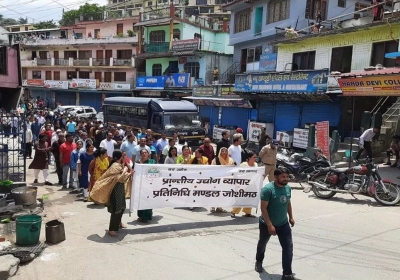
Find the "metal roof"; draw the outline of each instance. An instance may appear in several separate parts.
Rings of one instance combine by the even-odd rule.
[[[366,70],[360,71],[356,71],[348,73],[341,74],[340,77],[346,77],[363,76],[378,75],[382,75],[399,74],[400,72],[400,68],[387,68],[383,69],[371,70],[364,71]]]
[[[130,106],[134,104],[141,107],[147,107],[147,104],[151,101],[153,101],[157,107],[163,111],[168,112],[190,112],[192,111],[197,112],[197,106],[190,102],[185,100],[166,99],[156,98],[147,98],[125,97],[112,97],[104,99],[104,105]]]

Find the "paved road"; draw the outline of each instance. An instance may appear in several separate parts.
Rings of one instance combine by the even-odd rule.
[[[123,216],[123,221],[128,224],[128,229],[122,231],[118,240],[104,234],[108,226],[109,214],[105,208],[77,201],[76,197],[60,190],[58,186],[40,188],[40,193],[49,193],[49,198],[46,202],[47,219],[58,218],[64,221],[66,230],[67,240],[46,249],[41,256],[28,265],[21,267],[14,279],[18,280],[55,279],[60,280],[97,279],[164,279],[208,279],[218,280],[227,279],[280,279],[281,269],[280,247],[277,238],[272,238],[267,249],[267,257],[263,266],[267,272],[259,274],[254,271],[254,261],[258,230],[258,219],[240,217],[232,220],[228,214],[212,215],[205,209],[193,211],[181,209],[159,209],[154,211],[154,221],[147,225],[137,224],[135,214]],[[293,271],[303,280],[365,280],[398,279],[400,274],[400,207],[381,207],[373,200],[359,196],[357,201],[350,196],[339,195],[328,201],[316,199],[312,194],[306,194],[299,190],[294,190],[292,199],[296,224],[293,229],[294,245]],[[382,169],[383,177],[394,179],[399,171],[388,168]],[[33,178],[30,172],[27,178]],[[53,182],[56,176],[52,174]]]

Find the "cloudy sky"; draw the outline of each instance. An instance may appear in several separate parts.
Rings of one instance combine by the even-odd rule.
[[[4,17],[17,19],[21,17],[25,18],[26,17],[28,18],[28,22],[37,22],[47,20],[53,20],[57,21],[61,19],[62,15],[63,8],[65,11],[78,8],[81,5],[87,2],[92,4],[93,3],[97,3],[101,5],[105,5],[108,0],[0,0],[0,12]]]

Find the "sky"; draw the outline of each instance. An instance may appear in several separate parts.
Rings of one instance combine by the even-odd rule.
[[[12,18],[17,19],[21,17],[26,18],[27,16],[29,24],[30,22],[36,23],[42,21],[52,20],[57,21],[61,19],[63,9],[66,11],[73,9],[77,9],[81,5],[87,2],[91,4],[96,3],[100,5],[105,5],[107,2],[107,0],[0,0],[0,13],[6,18]]]

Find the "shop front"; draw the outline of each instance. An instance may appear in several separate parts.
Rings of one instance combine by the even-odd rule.
[[[218,128],[223,129],[233,130],[239,127],[243,129],[243,135],[247,135],[248,121],[253,117],[255,111],[251,102],[242,98],[238,95],[234,93],[234,89],[232,86],[220,85],[211,86],[193,87],[193,96],[187,98],[192,100],[199,108],[200,114],[203,119],[203,123],[207,124],[208,132],[209,135],[213,135],[213,130]]]
[[[256,103],[257,107],[257,111],[256,120],[263,123],[274,123],[274,134],[278,131],[292,131],[296,128],[302,128],[306,125],[322,121],[329,121],[331,127],[335,128],[339,126],[341,113],[341,102],[338,96],[340,92],[331,93],[328,89],[328,69],[318,70],[287,72],[277,72],[246,74],[237,74],[235,81],[235,92],[245,99]]]

